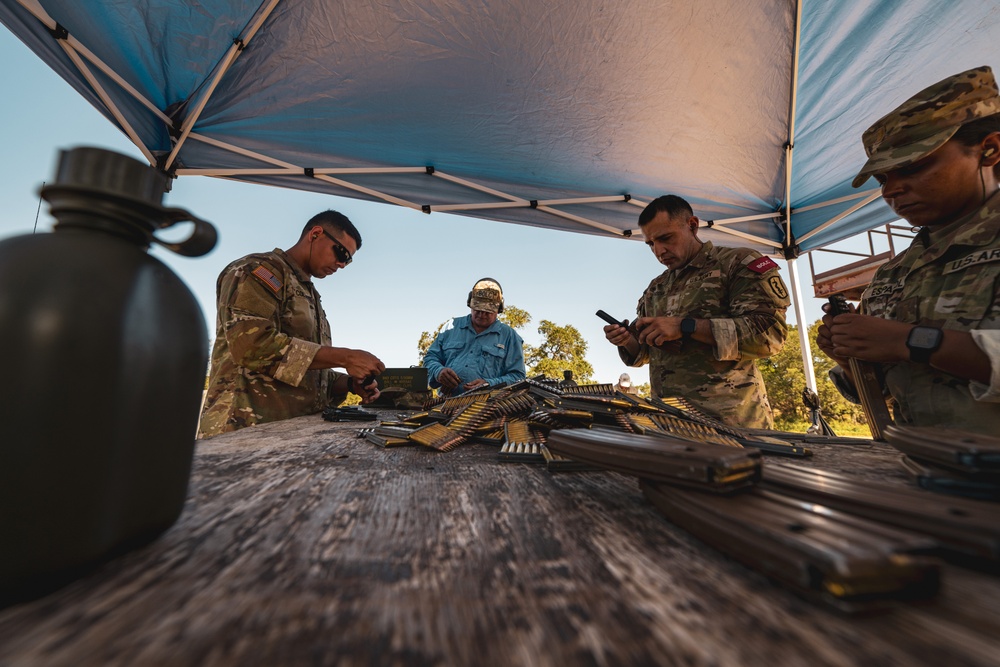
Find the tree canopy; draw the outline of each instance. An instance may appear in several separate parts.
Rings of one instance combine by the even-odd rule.
[[[788,336],[782,349],[770,358],[757,360],[766,386],[769,400],[777,423],[810,420],[810,410],[803,404],[802,391],[806,387],[798,328],[794,325],[789,327]],[[842,397],[828,377],[828,373],[836,364],[822,352],[816,343],[816,337],[821,321],[817,320],[808,328],[808,338],[812,355],[821,410],[826,419],[864,423],[864,415],[861,406],[850,403]]]
[[[542,335],[543,341],[538,347],[525,345],[525,358],[529,376],[543,374],[550,378],[561,379],[565,370],[572,370],[574,379],[578,382],[588,382],[593,376],[593,366],[584,358],[589,345],[573,325],[558,325],[548,320],[542,320],[538,328],[538,333]]]

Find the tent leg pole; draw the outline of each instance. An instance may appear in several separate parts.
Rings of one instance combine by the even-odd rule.
[[[809,324],[805,320],[805,307],[801,287],[801,281],[796,259],[788,259],[787,263],[789,270],[792,295],[792,302],[798,327],[803,365],[804,375],[807,387],[813,391],[818,393],[809,338]]]

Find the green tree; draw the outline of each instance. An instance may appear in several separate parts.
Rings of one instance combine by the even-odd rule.
[[[502,322],[517,330],[521,329],[531,322],[532,318],[528,312],[513,306],[505,306],[502,313],[499,314],[498,319]]]
[[[779,425],[810,420],[810,415],[802,400],[802,392],[806,385],[797,326],[790,326],[788,336],[782,349],[770,358],[757,360],[757,364],[762,374],[776,421]],[[820,350],[815,341],[821,321],[817,320],[809,328],[808,333],[821,409],[827,419],[864,424],[864,417],[862,407],[851,403],[842,397],[829,379],[828,372],[836,364]]]
[[[757,360],[757,365],[763,377],[771,407],[776,421],[783,422],[802,421],[810,417],[802,401],[802,391],[805,386],[805,379],[801,354],[801,347],[797,327],[790,325],[787,338],[781,350],[770,358]]]
[[[589,345],[573,325],[558,325],[548,320],[542,320],[538,329],[543,338],[542,343],[537,347],[525,345],[524,352],[529,377],[541,374],[554,379],[562,379],[564,370],[572,370],[575,381],[588,382],[593,376],[593,366],[584,358]]]
[[[422,332],[418,344],[418,365],[422,367],[424,358],[431,345],[440,333],[444,327],[450,320],[448,320],[438,325],[433,334],[427,331]]]

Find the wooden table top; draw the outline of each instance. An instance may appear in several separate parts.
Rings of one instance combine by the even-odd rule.
[[[42,599],[0,610],[0,665],[599,665],[1000,665],[1000,577],[947,564],[940,595],[930,602],[904,603],[885,613],[853,618],[797,597],[671,525],[641,494],[634,478],[610,472],[548,472],[543,465],[498,462],[496,447],[466,444],[444,454],[420,446],[384,449],[355,436],[359,423],[331,423],[312,415],[199,441],[187,504],[179,521],[155,542],[123,556]],[[885,445],[815,445],[813,459],[766,458],[765,465],[797,464],[841,471],[894,484],[910,484],[893,451]]]

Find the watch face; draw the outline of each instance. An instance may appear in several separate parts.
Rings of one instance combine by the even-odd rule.
[[[682,333],[693,333],[696,329],[696,321],[692,319],[686,318],[681,321],[680,329]]]
[[[909,335],[907,342],[908,346],[923,349],[929,349],[934,350],[939,346],[942,336],[941,330],[935,328],[918,326],[913,328]]]

